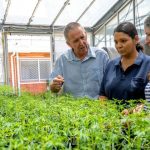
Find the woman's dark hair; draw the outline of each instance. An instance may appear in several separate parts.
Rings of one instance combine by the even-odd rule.
[[[114,34],[116,32],[122,32],[126,34],[132,38],[133,40],[137,34],[138,35],[137,29],[136,29],[135,25],[130,22],[124,22],[120,23],[114,30]],[[141,44],[139,42],[136,46],[137,51],[141,51],[139,50],[143,51],[143,46],[139,45]]]

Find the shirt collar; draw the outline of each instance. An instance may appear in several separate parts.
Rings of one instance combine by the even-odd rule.
[[[76,57],[72,49],[69,49],[68,53],[65,55],[68,61],[80,61],[80,59]],[[88,53],[86,57],[85,57],[83,61],[84,61],[92,57],[95,58],[96,58],[96,54],[94,50],[89,47],[88,49]]]
[[[140,65],[142,62],[144,58],[144,55],[142,51],[139,51],[138,56],[135,61],[134,64],[136,65]],[[115,64],[116,66],[120,65],[121,59],[121,57],[119,57],[118,59],[117,57]]]

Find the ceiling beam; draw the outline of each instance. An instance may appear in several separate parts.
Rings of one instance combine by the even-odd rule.
[[[14,24],[6,24],[2,26],[4,27],[3,28],[5,32],[13,33],[28,34],[51,34],[51,28],[48,26],[31,25]]]
[[[34,15],[39,5],[42,0],[38,0],[37,4],[36,5],[30,18],[29,19],[28,23],[27,24],[27,25],[31,25],[30,24],[33,20]]]
[[[5,32],[13,33],[32,34],[52,34],[54,30],[55,33],[63,33],[65,26],[49,26],[33,25],[28,25],[30,26],[26,25],[18,24],[17,25],[15,24],[7,24],[3,25],[3,28]],[[92,29],[87,27],[84,29],[88,32],[92,32]],[[2,24],[0,24],[0,31],[2,28]]]

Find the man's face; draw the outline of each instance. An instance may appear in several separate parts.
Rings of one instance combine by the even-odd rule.
[[[67,43],[73,50],[75,55],[79,58],[83,59],[87,54],[88,50],[87,34],[86,34],[85,30],[81,27],[77,27],[77,28],[70,30],[68,34]]]
[[[148,46],[150,46],[150,27],[145,27],[144,31],[145,30],[146,37],[146,41],[145,41]]]

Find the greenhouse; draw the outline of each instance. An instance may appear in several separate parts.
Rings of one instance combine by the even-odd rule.
[[[150,82],[148,82],[150,69],[149,57],[150,53],[150,28],[146,29],[145,21],[150,15],[150,4],[149,0],[52,0],[0,0],[0,127],[0,149],[19,150],[29,149],[50,150],[70,149],[81,150],[146,150],[150,149]],[[129,66],[133,63],[131,58],[130,64],[122,63],[125,54],[121,52],[117,48],[117,43],[131,39],[137,44],[140,44],[141,51],[134,51],[135,57],[133,66]],[[125,22],[130,23],[136,28],[138,36],[132,37],[127,33],[129,37],[119,40],[120,36],[115,37],[116,33],[121,32],[119,25]],[[137,73],[137,69],[133,70],[132,75],[134,74],[132,83],[133,89],[121,91],[122,88],[130,87],[129,82],[130,74],[126,80],[126,87],[121,83],[125,78],[130,70],[136,66],[143,55],[146,66],[142,65],[142,70]],[[114,72],[110,73],[113,63],[119,57],[124,73],[122,77],[113,80]],[[108,80],[117,85],[111,87],[111,91],[105,92],[109,84]],[[81,59],[78,55],[76,48],[80,40],[80,48]],[[67,30],[67,24],[73,22],[76,27],[73,27]],[[88,44],[89,48],[85,55],[82,53]],[[67,53],[69,48],[72,53]],[[76,28],[82,28],[76,32]],[[73,68],[77,63],[78,67]],[[80,34],[80,38],[75,39]],[[117,87],[118,91],[114,91]],[[113,92],[118,96],[114,96]]]

